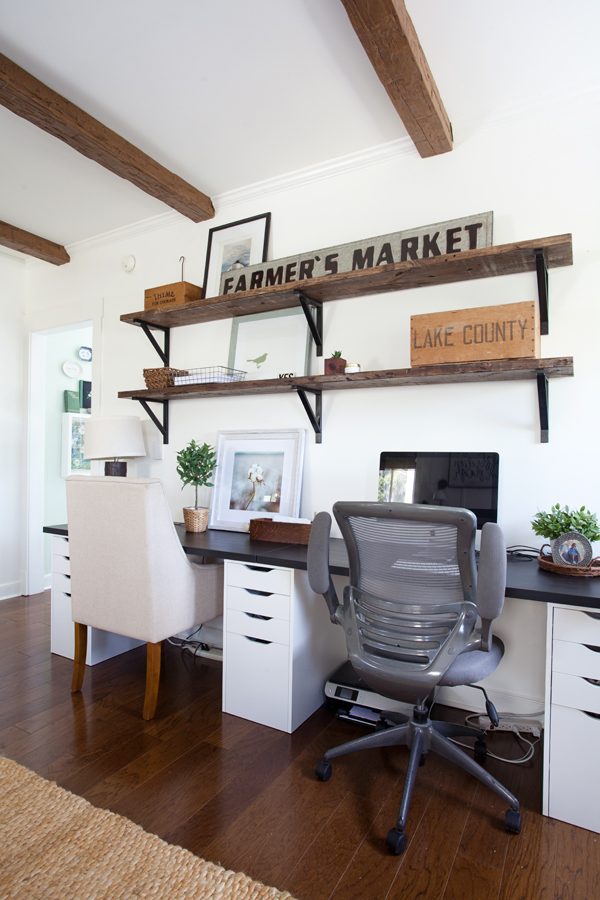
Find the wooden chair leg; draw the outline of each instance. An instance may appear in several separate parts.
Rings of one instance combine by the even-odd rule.
[[[158,697],[161,663],[161,648],[162,642],[154,643],[147,642],[147,649],[146,674],[146,685],[143,712],[143,720],[151,720],[155,715]]]
[[[74,625],[74,658],[71,688],[72,693],[80,691],[83,684],[86,666],[87,642],[88,629],[87,625],[75,622]]]

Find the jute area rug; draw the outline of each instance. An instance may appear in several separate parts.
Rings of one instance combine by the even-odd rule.
[[[171,845],[122,816],[96,807],[10,760],[0,757],[0,899],[9,900],[16,898],[60,900],[118,900],[126,898],[195,898],[208,898],[252,900],[291,900],[291,895],[256,882],[244,874],[228,871],[218,865],[202,860],[183,848]]]

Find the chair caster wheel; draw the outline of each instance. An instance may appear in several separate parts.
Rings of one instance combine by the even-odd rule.
[[[507,831],[515,834],[519,834],[521,830],[521,815],[519,811],[512,809],[508,809],[505,815],[505,826]]]
[[[482,738],[476,738],[474,745],[474,757],[477,762],[481,764],[485,763],[487,758],[487,746],[485,740]]]
[[[391,828],[387,835],[386,842],[388,849],[395,855],[399,855],[406,849],[406,838],[405,833],[397,828]]]
[[[330,762],[326,759],[322,759],[318,764],[315,769],[315,774],[318,779],[324,782],[329,780],[331,776],[332,772],[332,767]]]

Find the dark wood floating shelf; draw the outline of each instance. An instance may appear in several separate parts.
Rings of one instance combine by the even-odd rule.
[[[298,306],[298,292],[303,291],[311,300],[322,302],[483,278],[536,271],[540,279],[540,261],[542,257],[546,269],[572,265],[572,238],[570,234],[559,235],[417,260],[412,260],[376,268],[360,270],[233,294],[217,296],[181,307],[162,310],[146,310],[122,315],[121,320],[129,324],[165,329]]]
[[[176,386],[161,390],[142,389],[118,392],[119,398],[153,401],[282,393],[293,391],[298,389],[322,391],[384,387],[396,387],[446,383],[503,381],[536,379],[540,371],[548,378],[572,376],[574,372],[572,356],[563,358],[495,360],[370,371],[352,374],[307,376],[291,379],[276,379],[204,384],[191,384]]]

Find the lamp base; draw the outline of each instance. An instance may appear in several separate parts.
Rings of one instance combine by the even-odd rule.
[[[105,476],[115,476],[126,477],[127,473],[127,461],[105,461],[104,472]]]

